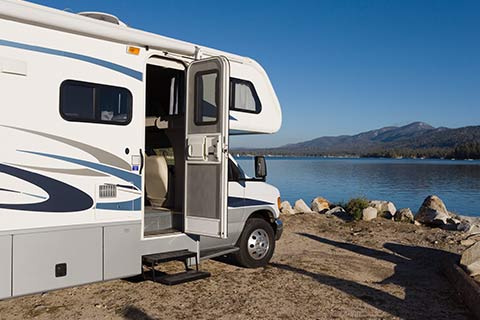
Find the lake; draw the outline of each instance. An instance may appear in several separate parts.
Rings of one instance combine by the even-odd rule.
[[[388,200],[393,202],[398,209],[408,207],[415,213],[418,209],[426,196],[433,194],[437,195],[445,202],[447,209],[462,215],[480,216],[480,161],[438,160],[404,159],[369,159],[317,158],[307,157],[301,158],[267,157],[268,174],[267,181],[280,189],[282,199],[289,201],[293,204],[298,198],[303,198],[308,205],[315,196],[322,196],[333,202],[347,201],[354,197],[365,197],[371,200]],[[237,161],[248,175],[253,176],[253,158],[239,157]]]

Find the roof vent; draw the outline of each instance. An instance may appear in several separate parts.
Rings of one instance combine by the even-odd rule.
[[[103,21],[122,26],[128,26],[118,18],[115,16],[107,13],[97,12],[80,12],[79,15],[87,17],[98,20]]]

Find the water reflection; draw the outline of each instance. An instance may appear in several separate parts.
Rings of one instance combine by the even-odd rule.
[[[415,212],[426,196],[432,194],[440,196],[445,202],[448,210],[467,215],[480,215],[480,161],[421,160],[365,159],[335,159],[313,158],[268,158],[268,176],[267,181],[280,189],[283,198],[290,201],[294,201],[301,197],[307,202],[316,196],[321,195],[334,202],[344,201],[357,196],[364,196],[370,199],[387,199],[393,201],[398,208],[409,207]],[[240,158],[239,163],[250,176],[253,171],[253,160],[249,158]]]

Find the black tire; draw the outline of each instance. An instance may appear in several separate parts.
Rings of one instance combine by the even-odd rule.
[[[260,218],[252,218],[248,219],[237,243],[240,250],[233,255],[234,259],[243,267],[252,268],[262,267],[268,264],[275,250],[275,240],[273,227],[266,221]],[[254,239],[256,235],[260,236],[263,240],[267,234],[268,238],[268,248],[263,254],[264,249],[259,244],[259,248],[263,251],[255,259],[251,254],[248,247],[250,238]],[[255,235],[251,234],[255,232],[257,233]],[[265,241],[260,242],[265,244]]]

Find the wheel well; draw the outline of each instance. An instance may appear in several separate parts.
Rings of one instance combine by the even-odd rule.
[[[269,223],[272,227],[275,233],[277,232],[276,227],[274,214],[270,211],[266,210],[261,210],[253,212],[250,216],[249,216],[247,220],[253,218],[259,218],[263,219]]]

